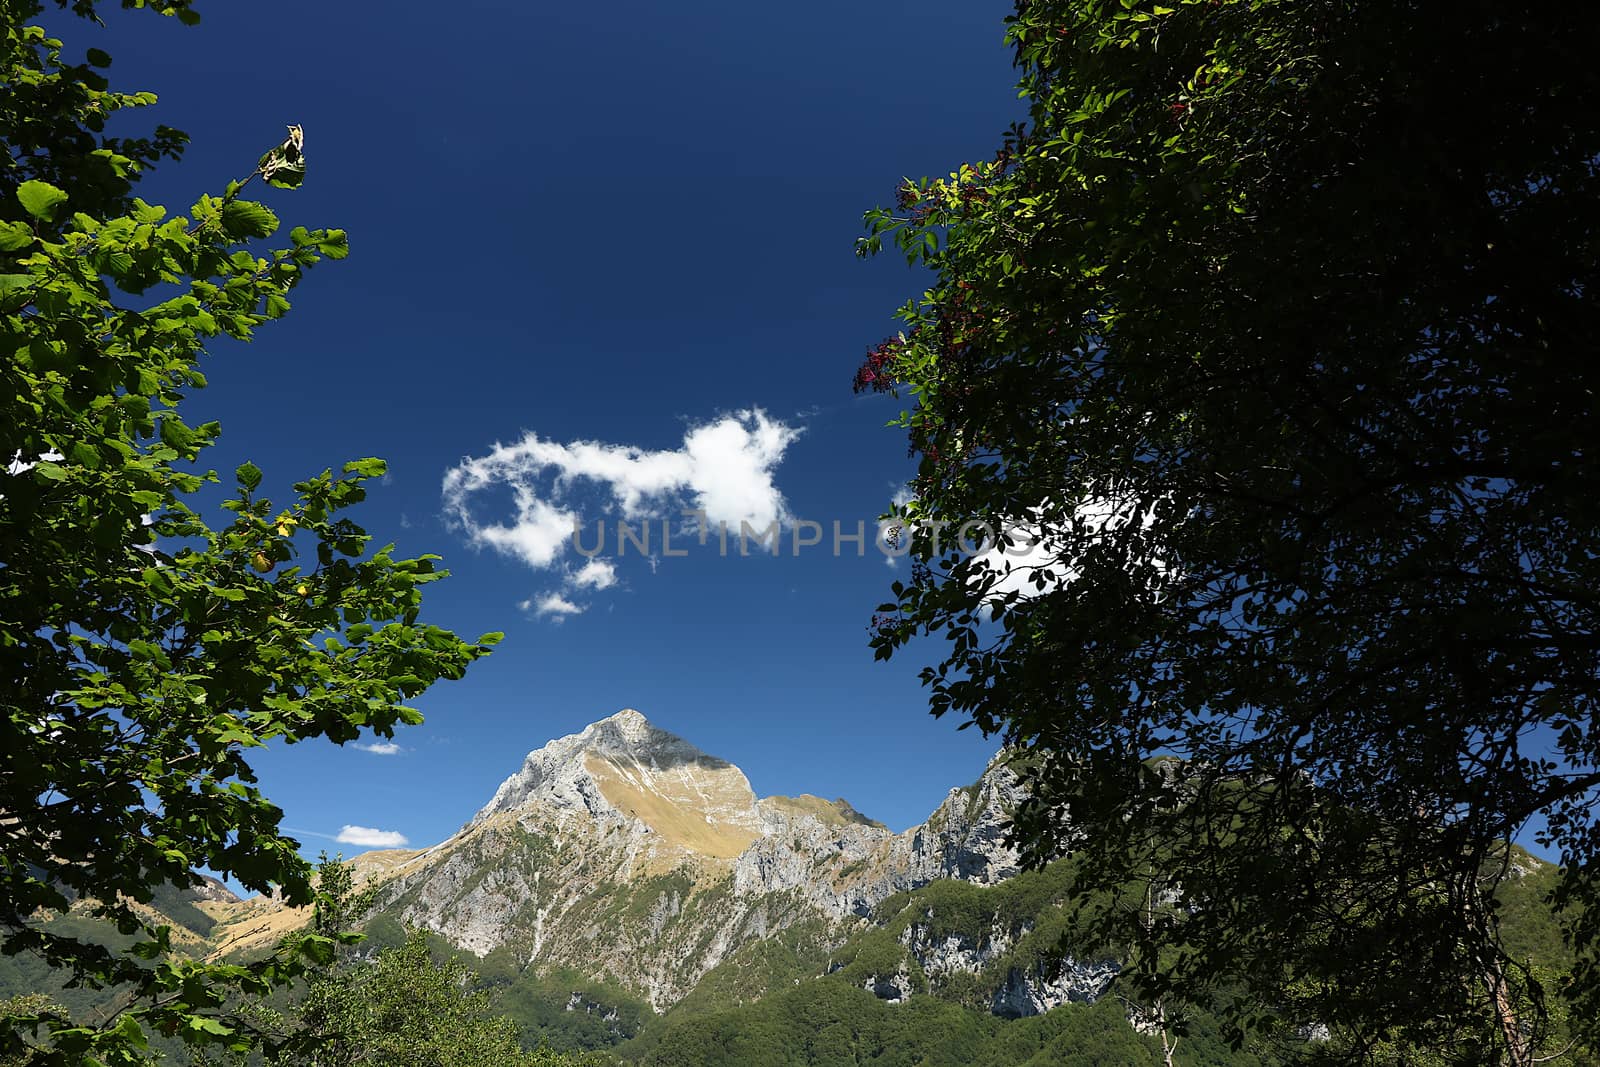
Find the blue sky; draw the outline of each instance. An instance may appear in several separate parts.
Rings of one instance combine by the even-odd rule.
[[[468,635],[504,629],[507,640],[464,681],[438,687],[419,702],[428,723],[402,732],[392,755],[312,743],[267,751],[255,762],[290,826],[333,836],[345,825],[383,829],[423,846],[452,834],[533,748],[626,706],[744,768],[757,792],[841,795],[898,830],[923,819],[949,789],[978,776],[995,743],[930,717],[915,672],[932,647],[886,665],[872,661],[865,627],[895,574],[876,550],[835,559],[829,543],[746,558],[691,544],[686,558],[614,557],[614,531],[596,568],[538,538],[535,501],[594,520],[628,514],[660,518],[708,501],[711,513],[870,525],[911,471],[892,398],[851,396],[849,379],[866,348],[896,328],[892,313],[924,283],[893,255],[860,262],[851,249],[864,209],[891,200],[895,182],[989,156],[1019,113],[999,0],[765,5],[623,1],[602,6],[489,3],[355,5],[291,2],[203,4],[197,29],[139,12],[108,11],[105,31],[73,25],[68,42],[110,51],[114,85],[161,95],[152,117],[194,136],[187,159],[150,177],[142,195],[177,210],[249,169],[291,122],[304,125],[309,172],[304,189],[264,195],[286,223],[348,229],[351,258],[318,267],[296,293],[294,312],[248,346],[216,345],[191,415],[222,420],[224,435],[208,462],[222,471],[251,458],[274,489],[352,457],[383,455],[392,468],[359,517],[380,542],[443,555],[454,577],[431,588],[431,619]],[[447,498],[449,472],[483,488]]]

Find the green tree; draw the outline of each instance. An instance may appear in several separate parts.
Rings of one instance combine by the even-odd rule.
[[[491,1015],[488,995],[472,989],[474,974],[455,958],[435,963],[423,933],[414,930],[401,947],[380,950],[371,961],[348,962],[312,983],[300,1011],[314,1024],[293,1046],[298,1050],[278,1062],[316,1067],[335,1067],[363,1063],[395,1064],[401,1067],[512,1067],[525,1063],[559,1063],[567,1061],[547,1053],[529,1057],[517,1043],[518,1026],[509,1018]]]
[[[1080,895],[1162,868],[1184,894],[1153,931],[1182,952],[1141,952],[1145,999],[1244,982],[1234,1022],[1327,1022],[1371,1043],[1403,1031],[1428,1044],[1489,1042],[1496,1056],[1527,1064],[1542,1041],[1542,984],[1500,945],[1495,888],[1514,872],[1507,842],[1531,828],[1564,859],[1558,892],[1579,958],[1563,985],[1578,1018],[1600,1019],[1600,908],[1591,874],[1600,842],[1600,488],[1591,437],[1597,417],[1600,236],[1600,72],[1589,54],[1600,20],[1592,5],[1524,10],[1486,0],[1020,0],[1008,26],[1030,112],[993,160],[901,187],[896,207],[869,212],[863,254],[889,241],[934,273],[933,287],[903,310],[906,331],[869,351],[856,388],[905,390],[916,402],[900,419],[920,460],[912,502],[900,511],[915,564],[873,637],[880,658],[928,634],[947,642],[924,675],[935,715],[950,713],[1036,752],[1015,833],[1037,863],[1070,847],[1082,851]],[[1003,552],[963,551],[952,533],[969,520],[997,531]],[[1135,908],[1098,915],[1127,944],[1146,938]]]
[[[453,955],[437,962],[423,931],[408,931],[402,944],[363,954],[361,936],[354,931],[374,903],[376,885],[356,889],[351,867],[324,854],[318,867],[318,904],[309,930],[289,936],[288,943],[316,934],[340,946],[326,963],[315,968],[303,995],[287,1014],[258,1010],[253,1017],[264,1031],[273,1032],[271,1062],[286,1067],[343,1067],[364,1063],[396,1064],[402,1067],[564,1067],[585,1061],[541,1049],[530,1053],[520,1048],[516,1021],[491,1012],[490,994],[476,988],[479,976]]]
[[[301,904],[313,897],[309,866],[279,829],[280,812],[256,789],[245,750],[273,740],[345,742],[421,720],[405,703],[440,678],[457,678],[496,638],[470,643],[419,618],[422,586],[442,576],[430,556],[397,559],[345,515],[384,464],[364,458],[303,480],[281,507],[261,496],[262,470],[246,462],[215,526],[190,504],[215,475],[195,465],[219,427],[187,418],[186,394],[206,383],[198,364],[212,339],[248,340],[257,327],[288,312],[288,294],[310,266],[348,251],[343,231],[297,227],[277,246],[278,216],[240,193],[252,181],[289,189],[304,176],[304,137],[297,127],[248,174],[176,216],[132,196],[132,185],[155,161],[179,156],[186,137],[162,126],[143,139],[107,135],[108,120],[154,102],[153,94],[113,92],[100,71],[111,59],[95,48],[73,64],[61,42],[29,22],[44,11],[37,0],[6,0],[0,93],[0,417],[0,905],[0,949],[36,953],[76,983],[115,989],[115,1011],[89,1020],[11,1002],[0,1025],[0,1056],[35,1050],[34,1063],[133,1062],[147,1058],[150,1029],[197,1044],[248,1045],[251,1035],[223,1016],[229,990],[259,995],[334,947],[319,935],[298,940],[297,953],[243,967],[178,959],[136,908],[164,885],[188,886],[202,867]],[[127,952],[47,929],[44,922],[75,903],[136,939]],[[192,23],[189,0],[123,0]],[[94,0],[60,4],[93,19]]]

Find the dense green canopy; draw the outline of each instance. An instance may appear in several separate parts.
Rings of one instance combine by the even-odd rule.
[[[1341,1024],[1374,1038],[1397,1026],[1442,1043],[1471,1034],[1525,1063],[1537,1044],[1539,985],[1500,949],[1490,891],[1508,871],[1506,840],[1531,832],[1564,858],[1580,962],[1568,995],[1600,1019],[1600,917],[1586,873],[1600,848],[1600,480],[1594,452],[1600,337],[1600,130],[1599,11],[1588,4],[1535,8],[1478,0],[1020,0],[1009,28],[1031,113],[995,159],[902,187],[897,208],[869,213],[865,253],[890,240],[935,272],[933,288],[905,309],[906,331],[869,352],[857,388],[901,390],[915,400],[902,421],[922,462],[905,518],[916,565],[874,638],[883,657],[920,635],[943,635],[945,652],[926,674],[935,714],[952,713],[1040,753],[1017,834],[1038,859],[1077,846],[1092,880],[1154,876],[1182,897],[1150,936],[1191,947],[1145,975],[1153,990],[1240,979],[1285,1018]],[[968,520],[1042,540],[1027,556],[964,553],[949,533]]]

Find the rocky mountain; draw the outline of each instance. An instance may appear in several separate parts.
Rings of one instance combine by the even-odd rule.
[[[840,801],[808,796],[758,798],[743,772],[626,709],[530,753],[459,833],[431,849],[365,853],[354,862],[360,878],[380,883],[378,914],[402,926],[424,928],[456,948],[527,970],[570,972],[637,998],[658,1014],[686,998],[710,975],[737,1000],[759,997],[785,968],[749,967],[751,954],[765,958],[785,935],[805,940],[807,966],[844,966],[823,957],[882,924],[881,906],[907,891],[950,880],[977,887],[1004,884],[1019,872],[1019,856],[1004,843],[1004,830],[1019,796],[1016,776],[998,756],[975,784],[954,790],[923,824],[897,834]],[[1011,927],[970,938],[904,933],[905,957],[857,981],[887,1000],[904,999],[916,985],[908,969],[977,973],[1008,954],[1007,947],[1030,933],[1033,917],[1019,915]],[[1031,963],[1005,979],[990,1007],[1004,1015],[1037,1014],[1068,1000],[1092,1000],[1116,968],[1107,961]],[[232,906],[221,934],[222,952],[264,946],[304,919],[298,914],[260,903]]]
[[[380,910],[408,926],[419,926],[476,955],[508,954],[523,966],[571,968],[635,993],[660,1012],[683,998],[711,971],[741,949],[803,924],[841,945],[891,896],[944,878],[991,886],[1018,873],[1018,856],[1003,843],[1003,829],[1017,797],[1016,776],[998,759],[973,786],[954,790],[924,824],[898,834],[859,814],[847,802],[810,796],[758,798],[741,770],[660,729],[630,708],[532,752],[461,832],[430,850],[366,854],[357,863],[367,878],[381,879]],[[1037,1010],[1049,1005],[1060,975],[1046,975],[1041,986],[1016,995]]]

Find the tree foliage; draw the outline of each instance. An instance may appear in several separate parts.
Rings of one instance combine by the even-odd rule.
[[[489,995],[471,988],[475,975],[458,959],[434,960],[423,933],[413,931],[402,946],[380,950],[370,962],[351,963],[312,982],[302,1009],[316,1024],[297,1045],[303,1050],[275,1062],[325,1067],[375,1062],[410,1067],[561,1067],[581,1060],[545,1049],[526,1051],[518,1044],[518,1026],[512,1019],[492,1013]]]
[[[946,639],[925,677],[935,714],[950,713],[1038,752],[1015,831],[1036,861],[1076,847],[1086,893],[1162,869],[1183,897],[1144,932],[1128,911],[1098,915],[1101,924],[1185,949],[1141,952],[1149,994],[1244,981],[1235,1022],[1325,1021],[1375,1045],[1399,1030],[1426,1044],[1487,1042],[1520,1064],[1539,1046],[1543,984],[1500,944],[1494,891],[1513,871],[1506,842],[1530,830],[1564,859],[1559,888],[1578,961],[1560,984],[1579,1018],[1600,1019],[1600,909],[1590,874],[1600,843],[1600,506],[1590,429],[1596,419],[1600,116],[1589,104],[1600,78],[1589,52],[1600,18],[1590,6],[1527,9],[1481,0],[1020,0],[1008,26],[1030,111],[993,160],[901,187],[896,207],[868,213],[864,254],[891,243],[935,273],[932,288],[904,309],[905,331],[868,352],[856,388],[909,392],[916,404],[900,419],[920,460],[914,499],[902,512],[915,566],[873,639],[881,657],[926,634]],[[1009,534],[998,552],[963,552],[951,532],[969,520]]]
[[[648,1067],[856,1067],[964,1067],[968,1065],[1071,1065],[1075,1067],[1157,1067],[1159,1061],[1150,1041],[1129,1027],[1119,1005],[1109,1000],[1093,1006],[1065,1005],[1043,1015],[1010,1022],[921,995],[891,1006],[856,985],[826,976],[813,979],[754,1003],[668,1022],[659,1041],[641,1060]],[[1260,1067],[1260,1061],[1246,1053],[1215,1060],[1195,1060],[1220,1067]]]
[[[516,1021],[493,1012],[489,993],[476,988],[478,975],[453,953],[436,960],[426,934],[419,930],[407,931],[401,943],[366,952],[355,928],[373,902],[376,885],[357,890],[350,866],[324,855],[318,867],[318,905],[310,930],[291,935],[290,942],[315,934],[341,946],[325,963],[315,967],[304,993],[286,1013],[257,1007],[252,1016],[264,1031],[274,1033],[269,1063],[283,1067],[348,1067],[369,1062],[403,1067],[575,1067],[583,1061],[545,1049],[526,1051],[520,1046]]]
[[[188,415],[187,394],[205,384],[199,361],[213,339],[240,341],[289,310],[288,294],[311,266],[347,255],[343,231],[294,227],[280,243],[274,210],[240,195],[252,179],[292,188],[304,173],[303,139],[298,127],[248,175],[175,215],[132,196],[132,184],[157,160],[178,157],[186,137],[163,126],[143,139],[108,135],[108,120],[154,102],[153,94],[114,92],[99,72],[111,59],[93,48],[79,65],[37,24],[41,3],[5,3],[0,173],[0,464],[0,843],[0,948],[38,954],[82,984],[119,988],[118,1010],[95,1020],[9,1009],[0,1037],[9,1049],[39,1045],[38,1062],[135,1062],[145,1057],[150,1029],[196,1043],[240,1044],[250,1037],[219,1016],[228,989],[259,994],[332,950],[327,940],[303,939],[298,960],[280,956],[246,967],[170,958],[166,934],[138,908],[164,885],[188,886],[202,867],[299,904],[311,900],[310,868],[279,829],[280,812],[255,788],[246,750],[272,741],[349,740],[421,720],[405,703],[438,679],[459,677],[496,637],[467,642],[420,619],[421,587],[442,576],[431,555],[407,560],[379,547],[347,515],[383,462],[364,458],[302,480],[281,506],[262,496],[263,471],[249,462],[237,468],[220,524],[204,518],[194,501],[215,475],[196,464],[219,430]],[[126,953],[47,930],[45,921],[78,900],[137,940]],[[157,0],[148,7],[193,22],[187,0]],[[74,0],[72,12],[94,18],[93,0]]]

